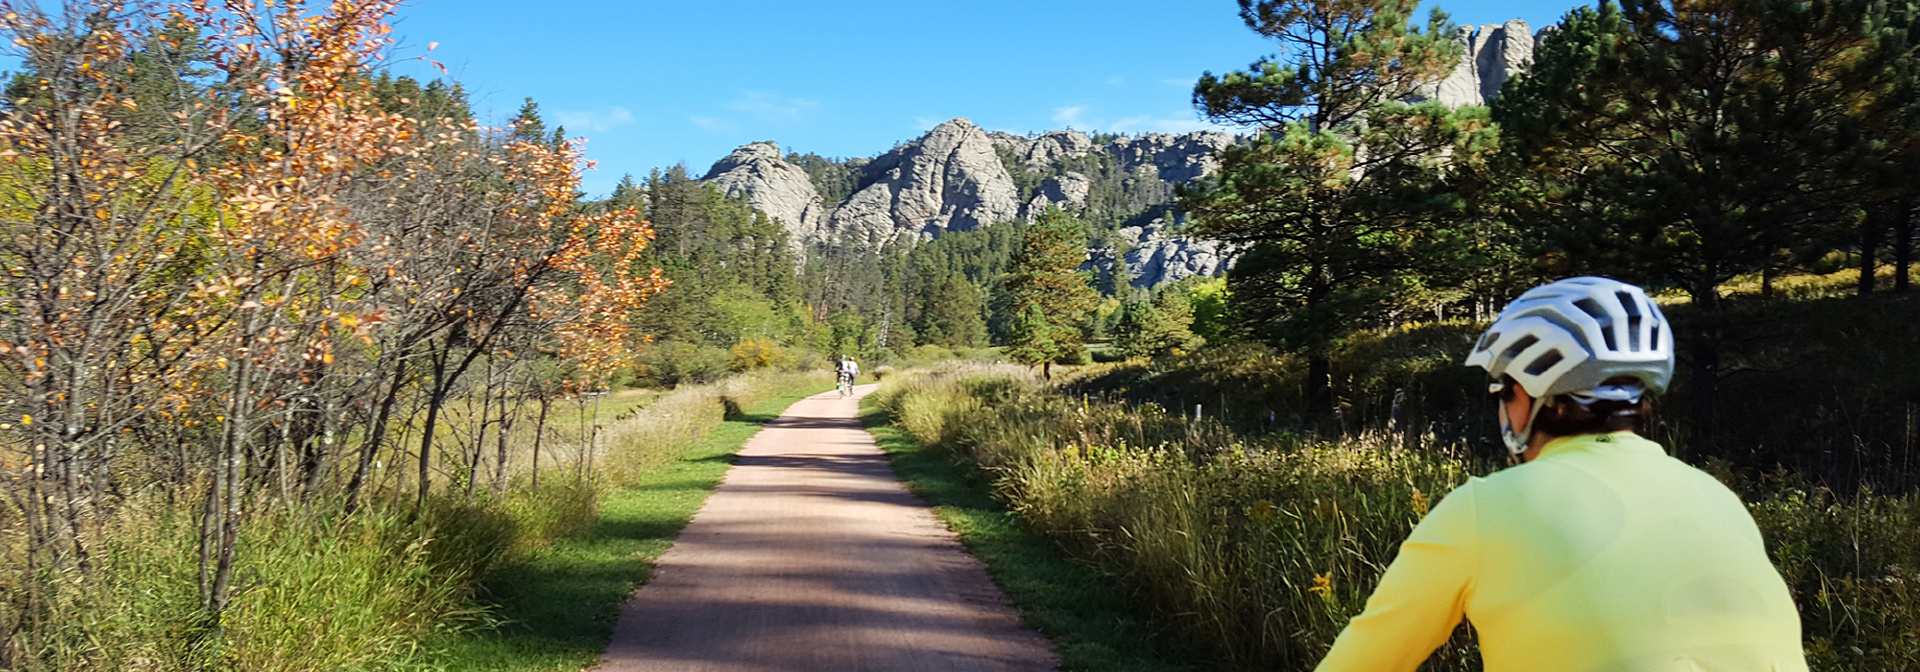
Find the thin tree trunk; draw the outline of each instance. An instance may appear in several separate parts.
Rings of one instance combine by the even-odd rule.
[[[540,464],[540,457],[544,436],[544,429],[547,422],[548,413],[551,405],[551,399],[544,390],[540,392],[539,402],[540,408],[533,445],[532,468],[532,473],[531,477],[533,490],[537,492],[539,488]]]
[[[451,354],[444,347],[433,356],[433,388],[429,396],[427,413],[422,430],[418,459],[416,511],[424,510],[429,494],[431,481],[430,466],[433,442],[440,408],[444,401],[446,390],[445,372],[447,355]]]
[[[1891,210],[1888,206],[1880,205],[1868,208],[1866,221],[1862,223],[1859,257],[1859,266],[1860,276],[1857,289],[1858,296],[1867,296],[1874,292],[1876,283],[1877,253],[1882,241],[1885,218]]]
[[[1692,356],[1691,373],[1692,430],[1689,441],[1676,449],[1676,456],[1685,459],[1692,455],[1706,455],[1714,447],[1717,434],[1720,356],[1719,296],[1715,285],[1703,283],[1692,291],[1693,302],[1699,309],[1697,317],[1701,326],[1689,341],[1689,349]]]
[[[1897,212],[1899,216],[1894,220],[1895,232],[1893,243],[1893,261],[1895,273],[1892,291],[1896,293],[1905,293],[1909,291],[1912,256],[1915,240],[1916,219],[1920,217],[1920,211],[1916,211],[1915,201],[1910,200],[1900,204]]]
[[[394,375],[384,397],[380,401],[375,420],[361,444],[359,460],[347,486],[347,495],[344,507],[345,511],[350,514],[357,510],[360,495],[388,427],[391,412],[404,381],[406,365],[404,360],[396,359],[394,366]]]
[[[483,374],[483,386],[481,390],[481,406],[477,425],[473,435],[465,489],[465,496],[468,502],[472,502],[477,490],[480,467],[483,458],[488,426],[493,403],[493,396],[491,388],[494,363],[490,357]],[[469,393],[468,400],[473,397]],[[471,409],[471,402],[467,408]]]
[[[516,396],[513,406],[509,409],[506,402],[507,386],[503,384],[500,404],[502,413],[497,438],[496,468],[492,491],[496,497],[504,495],[508,484],[509,470],[509,451],[510,431],[518,414],[524,408],[523,397]]]

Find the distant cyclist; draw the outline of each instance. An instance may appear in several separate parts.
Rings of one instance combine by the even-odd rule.
[[[1319,666],[1319,671],[1412,672],[1447,638],[1464,616],[1475,627],[1486,672],[1578,671],[1639,672],[1796,672],[1806,670],[1799,617],[1784,581],[1770,562],[1756,525],[1736,495],[1714,478],[1667,455],[1663,446],[1641,437],[1649,410],[1648,395],[1665,391],[1674,364],[1672,333],[1660,309],[1638,287],[1603,278],[1581,277],[1535,287],[1507,306],[1476,344],[1466,363],[1490,373],[1505,444],[1523,464],[1466,483],[1447,495],[1414,529],[1359,616],[1351,621]]]
[[[859,374],[859,367],[856,361],[850,356],[846,356],[839,359],[837,371],[838,382],[842,396],[851,395],[853,383]]]

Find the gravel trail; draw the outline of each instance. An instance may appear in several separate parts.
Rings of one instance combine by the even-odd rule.
[[[653,577],[625,603],[611,642],[597,669],[603,672],[875,672],[1042,671],[1056,668],[1051,643],[1021,625],[1019,617],[976,559],[893,474],[882,452],[859,424],[857,399],[830,392],[800,400],[748,442],[723,482],[660,560]],[[870,394],[875,386],[860,386],[856,395]]]

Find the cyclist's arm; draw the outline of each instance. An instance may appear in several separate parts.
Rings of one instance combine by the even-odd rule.
[[[1413,530],[1369,599],[1365,611],[1349,623],[1315,672],[1414,672],[1439,645],[1445,642],[1461,619],[1470,580],[1476,534],[1472,481],[1447,495]]]

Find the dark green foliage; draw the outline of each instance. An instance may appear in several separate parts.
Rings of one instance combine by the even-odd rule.
[[[373,79],[373,92],[384,112],[401,113],[423,120],[445,118],[461,123],[472,121],[473,117],[464,87],[439,79],[432,80],[423,86],[410,76],[393,77],[390,73],[383,71]]]
[[[785,158],[787,162],[796,165],[806,172],[810,181],[825,203],[836,204],[843,202],[853,194],[858,165],[847,160],[826,158],[812,153],[803,154],[790,151]]]
[[[543,145],[550,142],[549,132],[539,112],[539,105],[530,96],[524,100],[522,107],[510,122],[509,142],[526,142]]]
[[[1737,276],[1774,267],[1782,253],[1813,245],[1853,218],[1858,209],[1839,202],[1862,127],[1851,112],[1870,105],[1881,65],[1862,51],[1864,3],[1754,0],[1710,5],[1682,2],[1627,2],[1623,11],[1610,4],[1569,13],[1564,29],[1549,36],[1537,54],[1534,72],[1509,83],[1495,108],[1515,169],[1514,222],[1531,236],[1567,253],[1565,269],[1608,272],[1635,281],[1681,287],[1703,306],[1714,303],[1719,285]]]
[[[1162,292],[1151,300],[1130,301],[1122,304],[1113,333],[1115,343],[1122,352],[1130,356],[1153,356],[1179,352],[1197,347],[1204,341],[1196,337],[1192,330],[1194,315],[1193,305],[1187,297],[1177,292]]]
[[[1887,94],[1912,88],[1900,63],[1912,57],[1905,35],[1914,22],[1913,10],[1871,1],[1803,2],[1772,0],[1708,3],[1678,0],[1576,10],[1537,53],[1534,73],[1510,81],[1495,109],[1507,150],[1496,164],[1502,202],[1515,229],[1557,273],[1605,273],[1640,283],[1684,289],[1700,313],[1681,343],[1693,383],[1690,449],[1710,450],[1721,441],[1722,387],[1729,375],[1724,353],[1740,326],[1719,314],[1722,284],[1755,272],[1769,278],[1784,267],[1807,263],[1853,237],[1869,266],[1883,232],[1904,221],[1915,186],[1909,177],[1896,188],[1885,177],[1902,143],[1911,143],[1910,102]],[[1869,276],[1861,284],[1863,294],[1874,286]]]
[[[692,179],[682,167],[653,172],[642,184],[625,175],[607,199],[582,206],[591,209],[638,208],[653,225],[657,238],[640,263],[659,268],[673,286],[652,299],[636,319],[633,328],[656,341],[642,350],[641,380],[660,385],[710,381],[728,371],[728,349],[742,340],[764,338],[786,345],[806,345],[814,329],[802,307],[795,259],[785,231],[762,213],[700,181]]]
[[[1450,110],[1436,102],[1404,103],[1453,67],[1460,54],[1444,15],[1435,11],[1423,32],[1410,27],[1413,0],[1329,4],[1298,2],[1242,2],[1242,17],[1253,30],[1281,42],[1283,61],[1266,60],[1220,77],[1205,73],[1194,89],[1194,101],[1211,119],[1260,125],[1261,133],[1252,142],[1222,151],[1217,180],[1182,190],[1181,207],[1192,215],[1199,234],[1247,247],[1231,276],[1233,298],[1252,335],[1308,355],[1308,389],[1317,413],[1333,411],[1326,355],[1343,335],[1377,318],[1394,300],[1418,285],[1422,264],[1437,256],[1419,248],[1465,219],[1464,204],[1446,187],[1453,174],[1475,164],[1493,143],[1484,107]]]
[[[955,273],[929,283],[931,290],[925,297],[916,326],[919,343],[940,345],[948,347],[976,347],[986,343],[987,331],[983,313],[984,305],[976,288],[959,274]]]

